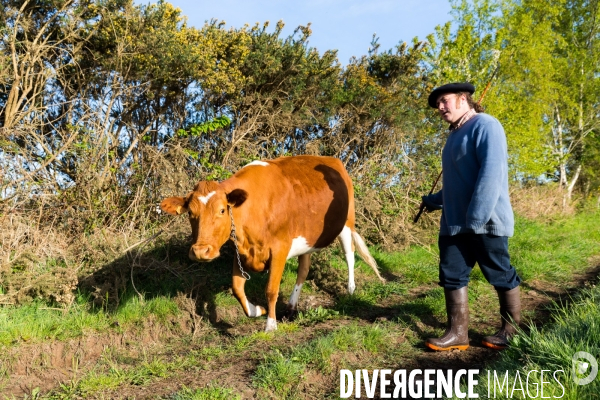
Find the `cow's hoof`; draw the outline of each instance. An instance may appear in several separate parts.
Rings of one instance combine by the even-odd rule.
[[[271,332],[277,330],[277,322],[276,320],[271,318],[267,318],[267,322],[265,330],[265,332]]]
[[[287,309],[282,319],[284,321],[291,322],[295,320],[298,316],[299,313],[298,313],[297,309]]]
[[[347,288],[348,290],[348,292],[351,296],[354,292],[355,290],[355,286],[356,287],[354,283],[349,283]]]
[[[255,317],[259,317],[266,314],[266,309],[260,306],[256,306],[251,303],[247,301],[246,302],[248,312],[247,316],[252,318]]]

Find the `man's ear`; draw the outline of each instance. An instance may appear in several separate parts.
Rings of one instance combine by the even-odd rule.
[[[161,201],[160,208],[165,212],[172,215],[179,215],[188,211],[185,197],[171,197]]]
[[[234,207],[238,207],[245,202],[248,196],[248,194],[245,190],[241,189],[234,189],[234,190],[227,194],[226,193],[228,204]]]

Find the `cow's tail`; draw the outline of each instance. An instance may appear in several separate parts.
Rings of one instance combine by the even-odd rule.
[[[369,250],[361,236],[356,231],[352,231],[352,236],[355,246],[356,250],[361,258],[371,267],[377,276],[381,280],[384,284],[386,281],[381,275],[378,268],[377,264],[375,260],[370,253]]]

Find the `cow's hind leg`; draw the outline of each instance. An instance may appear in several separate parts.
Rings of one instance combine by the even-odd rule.
[[[293,320],[297,315],[297,307],[299,300],[299,298],[304,281],[305,282],[310,266],[310,254],[305,254],[298,257],[298,270],[296,284],[293,290],[289,300],[287,308],[286,317],[289,320]]]
[[[245,313],[249,317],[259,317],[266,314],[266,310],[262,306],[254,305],[248,301],[245,294],[244,287],[246,280],[242,275],[238,265],[234,260],[233,270],[232,287],[233,294],[240,303]]]
[[[352,235],[352,230],[348,226],[344,226],[343,231],[337,236],[340,242],[345,256],[348,267],[348,285],[347,289],[349,294],[353,294],[355,289],[354,270],[355,259],[354,256],[354,249]]]

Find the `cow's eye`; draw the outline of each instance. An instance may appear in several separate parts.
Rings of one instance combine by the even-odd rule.
[[[220,210],[220,214],[223,214],[221,215],[225,214],[225,209],[224,208]]]

